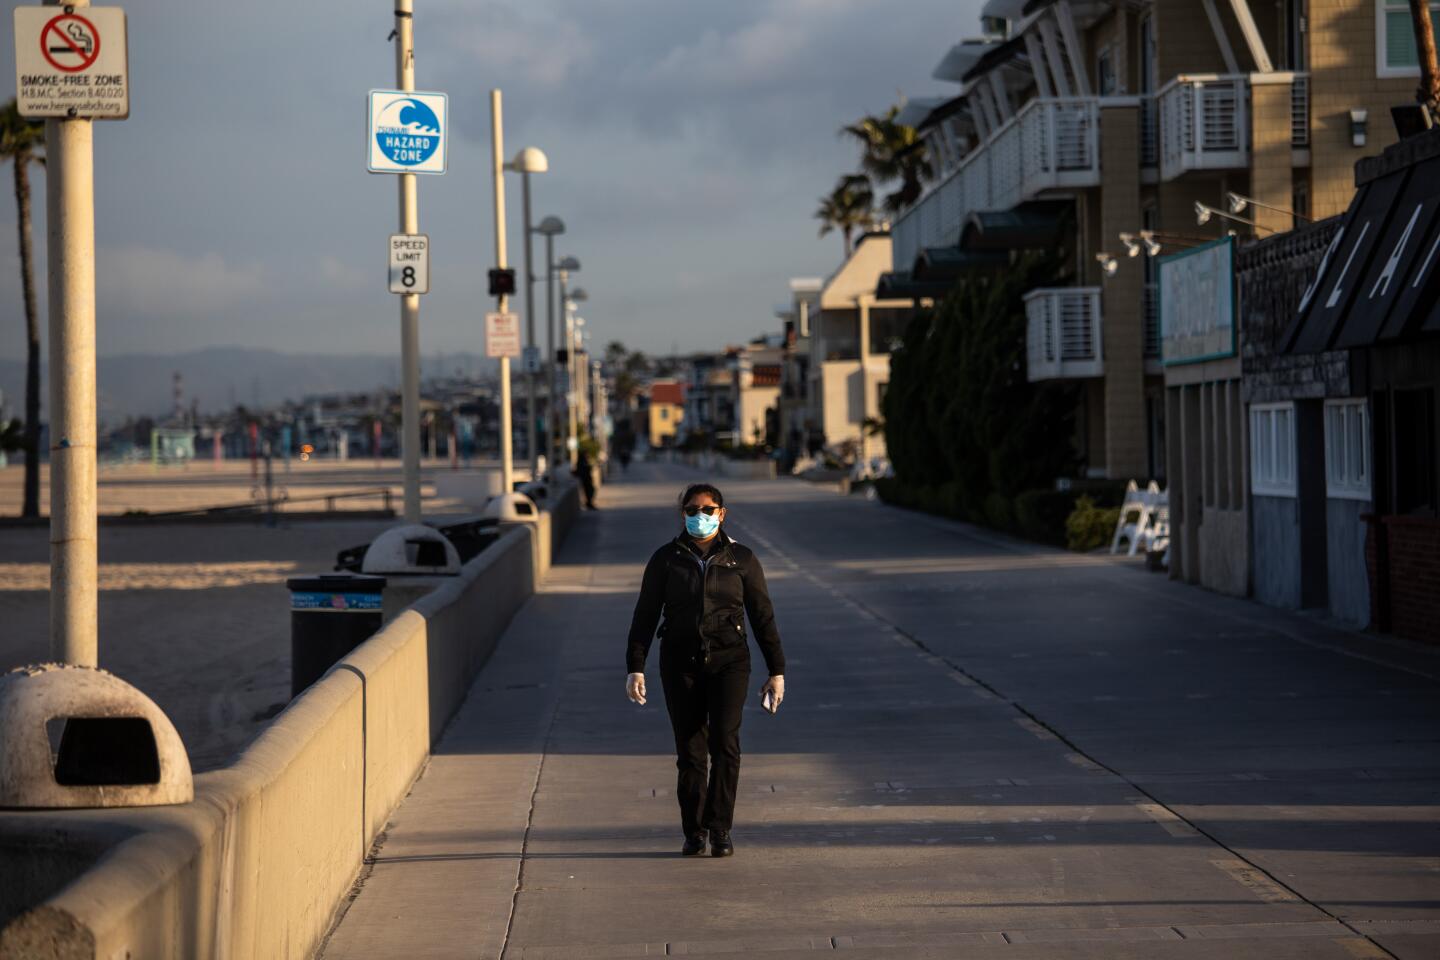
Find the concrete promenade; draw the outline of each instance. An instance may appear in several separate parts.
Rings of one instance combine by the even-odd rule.
[[[1434,958],[1440,951],[1440,663],[1434,654],[1328,628],[1314,620],[1174,584],[1127,563],[1048,550],[793,481],[724,484],[732,534],[753,547],[765,563],[788,655],[787,700],[776,718],[748,707],[733,860],[681,859],[670,738],[653,650],[646,708],[623,699],[623,643],[643,561],[678,528],[674,500],[689,471],[641,464],[602,489],[601,512],[582,517],[542,590],[517,617],[386,834],[323,955],[329,958],[589,958],[695,954],[811,957],[824,950],[877,958]]]

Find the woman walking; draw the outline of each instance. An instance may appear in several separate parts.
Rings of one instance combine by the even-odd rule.
[[[759,693],[772,715],[784,697],[784,656],[761,564],[752,551],[724,533],[725,508],[720,490],[702,482],[686,488],[680,500],[684,532],[654,552],[647,565],[632,620],[627,649],[627,696],[637,704],[646,704],[645,663],[659,622],[660,674],[677,750],[677,792],[684,835],[683,856],[702,855],[708,841],[712,857],[731,856],[735,850],[730,835],[741,760],[739,732],[750,676],[750,658],[744,622],[747,614],[769,674]]]

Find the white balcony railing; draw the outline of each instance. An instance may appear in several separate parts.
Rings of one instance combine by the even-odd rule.
[[[1042,288],[1031,291],[1024,296],[1027,318],[1028,380],[1103,377],[1101,294],[1099,287],[1068,287],[1064,288]]]
[[[1160,120],[1160,175],[1163,180],[1170,180],[1192,170],[1243,168],[1248,165],[1248,81],[1243,75],[1178,76],[1157,92]]]
[[[1098,102],[1095,98],[1048,98],[1032,100],[1016,115],[971,152],[952,172],[932,186],[913,206],[898,218],[892,229],[894,268],[909,269],[922,248],[957,245],[962,227],[973,211],[1007,210],[1047,190],[1099,185]]]
[[[1310,111],[1309,74],[1296,73],[1293,77],[1291,85],[1291,147],[1300,148],[1308,147],[1310,143]]]

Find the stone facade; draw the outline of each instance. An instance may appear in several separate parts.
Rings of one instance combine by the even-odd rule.
[[[1333,351],[1309,355],[1286,355],[1278,353],[1279,341],[1297,314],[1300,301],[1318,269],[1324,253],[1340,223],[1339,216],[1310,226],[1245,246],[1238,251],[1236,261],[1240,322],[1239,338],[1243,371],[1243,398],[1246,404],[1302,398],[1344,397],[1350,395],[1350,365],[1347,351]]]

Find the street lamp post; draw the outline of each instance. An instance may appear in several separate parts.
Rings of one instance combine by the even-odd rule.
[[[555,412],[556,408],[555,385],[555,328],[554,295],[555,280],[554,237],[565,232],[565,225],[560,218],[547,215],[535,229],[546,238],[546,356],[544,367],[546,374],[546,439],[545,448],[552,472],[557,458],[555,448]]]
[[[575,335],[576,326],[584,321],[574,315],[575,304],[586,301],[588,297],[583,289],[577,288],[569,292],[563,303],[566,321],[567,379],[566,401],[567,409],[567,429],[566,446],[570,462],[573,466],[578,448],[578,436],[575,366],[575,356],[576,352]]]
[[[542,151],[534,147],[526,147],[516,157],[509,167],[522,174],[522,193],[525,247],[524,252],[526,331],[527,345],[531,358],[538,352],[536,343],[533,286],[535,279],[532,266],[530,174],[548,172],[548,160]],[[526,369],[527,391],[527,450],[530,459],[532,480],[539,479],[539,455],[537,437],[537,418],[536,373],[532,359],[527,359]]]

